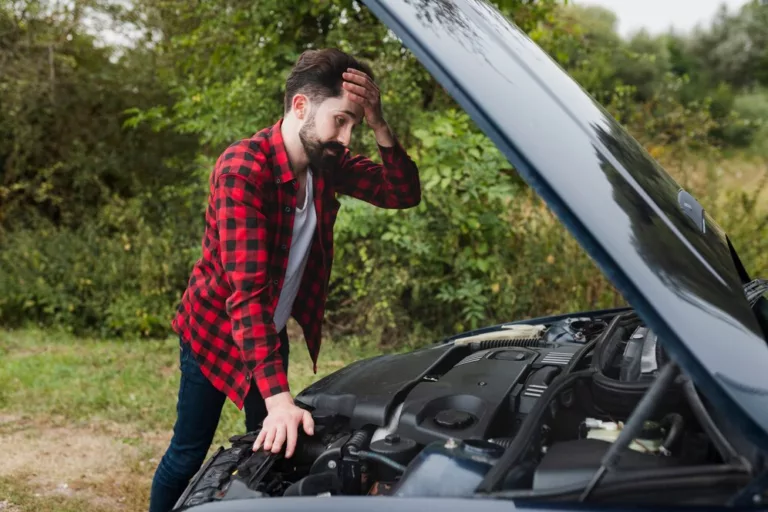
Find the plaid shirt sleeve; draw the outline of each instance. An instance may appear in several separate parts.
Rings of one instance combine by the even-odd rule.
[[[215,214],[220,244],[221,258],[232,292],[225,304],[232,323],[232,335],[240,351],[242,359],[264,398],[289,390],[288,381],[279,352],[279,340],[269,306],[269,281],[267,272],[268,254],[267,227],[260,192],[252,177],[257,171],[252,168],[258,165],[245,155],[237,154],[223,162],[225,166],[218,178],[214,193]]]
[[[396,138],[393,147],[378,146],[382,164],[376,163],[366,157],[358,155],[352,156],[349,151],[345,151],[341,162],[340,171],[334,174],[336,191],[362,200],[383,208],[398,209],[403,209],[417,206],[421,200],[421,186],[417,167]]]

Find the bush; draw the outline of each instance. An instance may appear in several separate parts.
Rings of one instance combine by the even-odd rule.
[[[739,123],[725,128],[724,131],[729,140],[737,147],[746,147],[753,145],[763,148],[768,146],[768,91],[759,90],[754,92],[740,95],[735,98],[734,105],[735,116],[739,119]]]
[[[129,202],[115,201],[95,220],[75,230],[47,225],[6,233],[0,257],[0,323],[7,326],[16,326],[30,322],[45,326],[55,326],[78,334],[93,333],[103,336],[166,336],[170,331],[170,320],[188,278],[191,266],[199,252],[199,233],[195,233],[193,216],[185,215],[181,203],[177,202],[177,214],[148,222],[142,199],[137,199]],[[193,238],[198,240],[197,246],[192,243]]]
[[[404,211],[379,210],[356,200],[344,200],[336,231],[337,250],[332,283],[331,324],[338,329],[371,335],[386,343],[403,341],[418,331],[439,335],[536,314],[546,314],[574,308],[613,305],[618,301],[610,286],[550,212],[518,178],[504,157],[463,112],[450,111],[425,117],[414,132],[419,142],[409,151],[418,162],[424,191],[422,203],[416,208]]]
[[[624,305],[624,301],[548,208],[518,177],[504,157],[461,111],[425,114],[416,123],[409,151],[419,164],[424,192],[420,206],[404,211],[379,209],[352,198],[344,198],[336,229],[336,251],[328,312],[329,336],[353,335],[386,345],[422,344],[452,333],[488,324],[562,312]],[[205,190],[204,185],[169,188],[129,200],[114,199],[95,219],[75,231],[43,225],[5,234],[0,259],[0,323],[11,326],[29,322],[104,336],[161,337],[170,334],[170,320],[188,279],[192,263],[199,257]],[[691,153],[686,146],[654,146],[658,138],[647,138],[650,149],[661,154],[671,173],[696,195],[731,236],[751,273],[768,275],[768,220],[759,202],[760,192],[729,192],[724,172],[715,165],[717,153]],[[692,142],[707,128],[705,123],[680,140]],[[639,115],[630,119],[642,127],[647,120]],[[201,167],[201,178],[211,167],[207,160]],[[688,170],[684,162],[697,162]]]

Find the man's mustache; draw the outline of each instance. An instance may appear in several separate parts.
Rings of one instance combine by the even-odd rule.
[[[338,155],[346,149],[344,145],[340,143],[336,142],[327,142],[322,145],[323,150],[329,150],[336,155]]]

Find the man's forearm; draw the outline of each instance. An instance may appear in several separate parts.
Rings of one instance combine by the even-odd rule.
[[[395,142],[394,136],[388,124],[385,122],[380,126],[372,127],[378,145],[388,148],[394,146]]]

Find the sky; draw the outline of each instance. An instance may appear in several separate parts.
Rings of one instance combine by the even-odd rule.
[[[601,5],[610,9],[618,16],[618,30],[621,35],[625,36],[644,27],[651,33],[666,32],[672,25],[678,32],[686,32],[692,30],[698,22],[704,27],[708,26],[709,22],[722,4],[726,5],[732,13],[745,4],[748,0],[569,0],[573,3],[582,5],[593,4]]]

